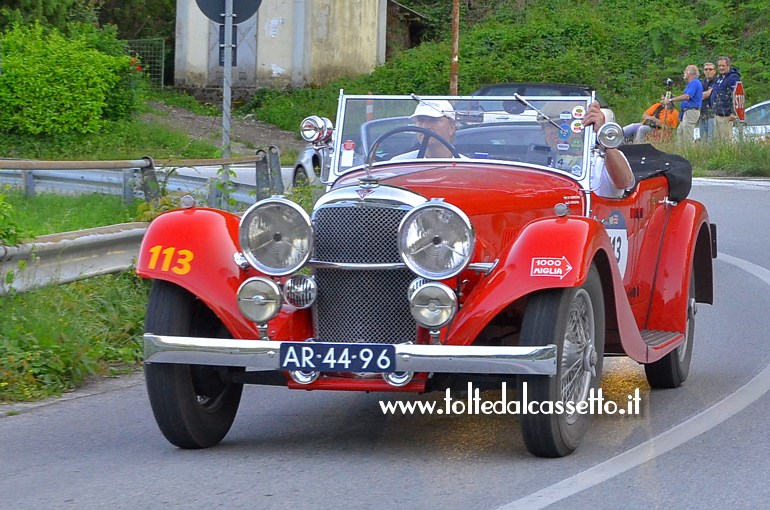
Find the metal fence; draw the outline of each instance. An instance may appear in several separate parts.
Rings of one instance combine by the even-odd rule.
[[[139,39],[127,41],[130,54],[139,57],[140,63],[143,71],[149,76],[151,85],[158,88],[163,88],[165,55],[165,41],[161,38],[155,38],[151,39]]]
[[[0,160],[0,184],[21,188],[29,197],[41,192],[72,193],[102,193],[122,196],[125,203],[130,203],[136,198],[154,201],[162,191],[191,194],[208,205],[228,209],[231,201],[240,204],[250,205],[273,194],[283,194],[285,185],[277,148],[271,146],[268,151],[260,150],[253,156],[222,159],[177,161],[175,165],[157,168],[151,157],[134,160],[106,161],[64,161]],[[238,173],[239,178],[230,178],[230,171]]]

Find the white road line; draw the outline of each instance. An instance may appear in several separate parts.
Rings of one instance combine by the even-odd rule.
[[[711,186],[727,186],[742,189],[765,189],[770,188],[770,180],[765,178],[728,179],[724,178],[693,178],[693,185],[706,187]]]
[[[770,390],[770,364],[744,385],[728,396],[697,414],[666,431],[635,447],[592,467],[525,497],[501,506],[496,510],[533,509],[541,509],[606,481],[657,457],[708,431],[746,408]],[[740,268],[770,285],[770,271],[762,267],[742,259],[719,253],[719,260]]]

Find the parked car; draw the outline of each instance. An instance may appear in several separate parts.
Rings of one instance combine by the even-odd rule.
[[[541,404],[560,402],[568,406],[563,413],[519,415],[524,445],[536,456],[555,457],[571,454],[589,429],[592,417],[583,410],[601,382],[604,356],[623,355],[643,365],[652,388],[675,388],[687,380],[693,348],[697,303],[713,303],[713,259],[716,255],[716,234],[703,204],[688,198],[692,171],[688,161],[641,144],[625,148],[638,182],[623,198],[607,199],[591,191],[590,176],[605,147],[615,147],[622,140],[620,125],[607,123],[597,135],[580,122],[593,96],[479,98],[481,109],[495,108],[485,101],[514,101],[522,104],[519,120],[498,122],[488,117],[459,123],[453,140],[439,139],[437,133],[406,123],[416,106],[432,100],[458,104],[466,98],[341,94],[328,178],[331,185],[309,213],[281,195],[258,201],[241,216],[217,209],[190,207],[162,214],[148,227],[137,263],[137,274],[154,280],[145,319],[145,377],[150,403],[158,426],[169,442],[184,449],[215,446],[227,435],[238,409],[244,384],[276,385],[299,390],[421,393],[467,387],[516,387],[519,399]],[[325,122],[303,122],[307,139],[327,137]],[[452,157],[424,157],[431,138],[446,147]],[[556,123],[564,133],[556,143],[546,139],[543,126]]]
[[[745,115],[745,122],[736,122],[733,128],[733,138],[736,140],[753,140],[762,141],[767,139],[770,132],[770,99],[746,108]],[[694,135],[695,140],[700,140],[700,129],[696,127]]]
[[[734,129],[734,135],[738,140],[742,137],[746,139],[765,140],[770,132],[770,99],[747,108],[745,114],[745,122],[743,126],[739,126]]]

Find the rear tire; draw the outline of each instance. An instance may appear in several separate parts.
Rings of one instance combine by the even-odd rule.
[[[181,448],[190,449],[204,448],[216,445],[225,437],[232,425],[239,406],[243,385],[232,382],[227,368],[159,363],[145,363],[145,381],[150,402],[158,427],[169,442]],[[221,323],[207,307],[190,293],[178,286],[164,281],[156,280],[153,285],[148,304],[144,331],[160,335],[216,337],[225,338],[230,336]]]
[[[556,289],[539,292],[529,298],[524,315],[520,337],[520,346],[536,346],[551,343],[557,345],[557,371],[554,376],[524,375],[519,377],[518,390],[522,405],[529,405],[524,400],[525,383],[527,402],[536,404],[537,414],[522,410],[520,420],[523,438],[527,448],[532,454],[542,457],[563,457],[575,450],[590,425],[591,415],[586,413],[560,413],[544,414],[542,403],[570,402],[577,404],[588,399],[592,388],[595,392],[600,386],[602,372],[605,334],[604,300],[600,278],[595,266],[591,266],[586,282],[579,288]]]

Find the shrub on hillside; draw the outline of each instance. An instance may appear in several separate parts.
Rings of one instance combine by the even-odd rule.
[[[135,98],[133,92],[134,83],[131,73],[137,73],[129,55],[112,50],[110,55],[94,47],[97,43],[105,43],[102,39],[86,32],[74,33],[69,39],[55,29],[47,29],[39,24],[24,26],[16,25],[0,38],[0,50],[2,54],[2,73],[0,77],[0,130],[32,135],[98,132],[106,118],[120,118],[129,115],[134,109]]]

